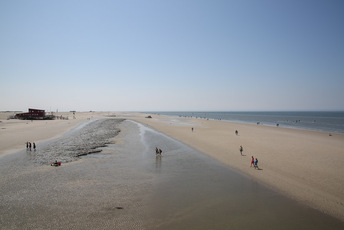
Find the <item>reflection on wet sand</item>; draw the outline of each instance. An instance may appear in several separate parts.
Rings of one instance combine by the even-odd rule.
[[[156,156],[156,173],[161,173],[162,158],[162,156]]]

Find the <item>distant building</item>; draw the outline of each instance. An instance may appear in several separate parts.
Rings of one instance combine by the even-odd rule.
[[[46,110],[33,109],[29,109],[29,112],[27,113],[20,113],[15,115],[15,118],[19,119],[28,120],[39,120],[50,119],[54,119],[54,117],[55,116],[51,115],[46,116],[45,111]]]

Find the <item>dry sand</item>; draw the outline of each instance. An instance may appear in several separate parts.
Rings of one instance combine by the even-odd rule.
[[[76,113],[76,119],[73,119],[73,114],[70,112],[61,112],[53,115],[62,116],[69,119],[67,120],[32,120],[34,121],[29,120],[7,119],[10,115],[11,116],[15,114],[12,112],[0,112],[0,157],[3,155],[16,152],[24,148],[26,142],[34,142],[38,145],[40,141],[56,138],[80,124],[88,120],[103,117],[109,113],[100,113],[88,112]]]
[[[172,117],[157,115],[152,115],[152,119],[144,118],[148,114],[132,113],[77,113],[74,120],[72,113],[59,113],[59,115],[68,116],[70,120],[35,121],[6,120],[11,113],[0,113],[0,157],[24,148],[27,141],[35,142],[39,145],[39,141],[55,138],[84,122],[90,119],[101,118],[107,115],[115,114],[119,117],[135,120],[150,126],[236,169],[250,177],[267,185],[299,201],[344,221],[344,162],[344,134],[338,134],[328,135],[328,133],[270,127],[211,120]],[[250,167],[251,155],[259,159],[260,171]],[[243,156],[240,155],[239,148],[240,144],[244,147]],[[239,135],[235,135],[235,130],[239,130]],[[190,131],[193,126],[195,131]]]
[[[152,118],[144,118],[149,114],[132,114],[132,119],[150,126],[236,169],[254,179],[264,183],[276,190],[280,191],[284,194],[323,212],[338,218],[344,222],[344,134],[334,134],[330,137],[328,133],[265,126],[235,123],[224,121],[173,117],[151,114]],[[259,171],[250,166],[251,156],[259,159]],[[238,148],[243,145],[243,157]],[[239,135],[235,135],[235,130],[239,130]],[[192,133],[191,127],[195,127]]]

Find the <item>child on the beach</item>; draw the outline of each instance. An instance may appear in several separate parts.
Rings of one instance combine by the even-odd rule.
[[[258,164],[258,159],[256,157],[254,164],[254,168],[255,168],[259,169]]]
[[[254,157],[252,156],[251,162],[251,166],[250,166],[251,168],[253,164],[254,166],[255,160],[254,162]]]

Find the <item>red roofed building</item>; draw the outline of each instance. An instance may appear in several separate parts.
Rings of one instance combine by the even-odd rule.
[[[26,120],[41,120],[46,119],[45,112],[45,110],[31,109],[30,108],[28,113],[20,113],[15,115],[15,118]]]

